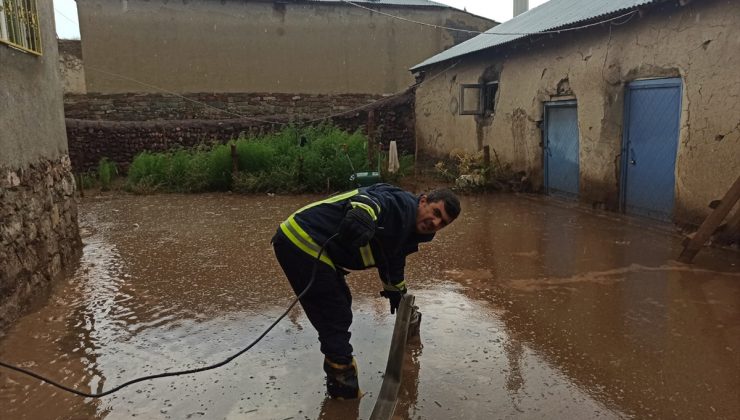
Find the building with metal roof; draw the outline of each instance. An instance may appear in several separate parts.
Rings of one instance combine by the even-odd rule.
[[[626,12],[634,10],[639,6],[659,2],[664,0],[551,0],[543,4],[490,29],[472,39],[444,51],[412,67],[411,71],[436,63],[502,45],[534,35],[540,35],[544,32],[563,30],[587,24],[596,20],[604,20]]]
[[[506,173],[519,184],[530,184],[532,189],[594,206],[681,224],[698,223],[708,214],[710,201],[721,199],[740,172],[740,72],[740,54],[736,28],[740,26],[740,2],[721,0],[553,0],[411,67],[418,80],[415,103],[417,148],[437,156],[463,157],[466,162],[488,149],[495,174]]]

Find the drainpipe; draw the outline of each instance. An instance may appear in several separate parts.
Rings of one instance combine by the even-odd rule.
[[[527,0],[513,0],[513,17],[517,17],[516,16],[527,11],[529,7],[529,1]]]

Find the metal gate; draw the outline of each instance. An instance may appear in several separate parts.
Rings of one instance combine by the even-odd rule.
[[[545,188],[548,194],[577,200],[579,191],[579,134],[576,101],[545,102],[544,123],[545,128],[544,135],[544,174]]]
[[[675,168],[681,107],[681,80],[677,78],[634,81],[629,84],[626,91],[625,104],[625,126],[622,152],[621,207],[624,212],[662,220],[671,220],[673,215],[675,180]]]

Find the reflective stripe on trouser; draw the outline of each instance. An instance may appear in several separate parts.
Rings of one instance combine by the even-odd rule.
[[[300,302],[309,320],[318,333],[321,346],[321,352],[333,360],[351,360],[353,349],[351,345],[349,328],[352,322],[351,302],[353,298],[342,274],[326,264],[319,264],[316,268],[316,277],[311,287],[301,299]],[[279,229],[272,241],[277,259],[296,294],[302,293],[310,281],[316,259],[298,248]]]
[[[323,366],[324,370],[327,375],[327,391],[332,398],[351,399],[355,399],[362,396],[359,386],[358,378],[359,374],[356,361],[353,357],[349,363],[337,363],[326,357]]]

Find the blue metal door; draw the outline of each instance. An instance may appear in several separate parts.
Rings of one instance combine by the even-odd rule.
[[[560,101],[545,103],[544,162],[545,187],[548,194],[555,195],[571,199],[577,199],[579,191],[579,134],[576,101]]]
[[[675,179],[675,168],[681,107],[681,80],[677,78],[636,81],[627,86],[625,102],[625,125],[622,154],[621,206],[624,212],[662,220],[671,220],[673,214]]]

